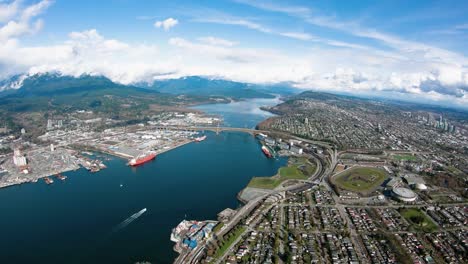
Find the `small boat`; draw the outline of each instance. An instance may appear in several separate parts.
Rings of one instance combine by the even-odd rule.
[[[56,174],[56,177],[61,180],[63,181],[64,180],[68,177],[60,174]]]
[[[48,183],[48,185],[53,183],[53,180],[51,178],[47,177],[45,177],[44,180],[47,185]]]

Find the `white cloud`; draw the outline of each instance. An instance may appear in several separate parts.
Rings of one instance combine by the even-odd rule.
[[[467,60],[464,56],[456,53],[419,42],[406,40],[397,36],[379,31],[375,29],[366,27],[361,25],[356,21],[341,21],[335,16],[320,15],[318,11],[305,7],[298,6],[280,5],[262,1],[249,1],[239,0],[237,1],[260,9],[269,11],[285,13],[285,14],[299,18],[313,25],[340,31],[359,37],[376,40],[403,54],[423,53],[426,59],[432,59],[441,62],[454,62],[462,64],[466,64]],[[329,40],[328,44],[332,45],[352,47],[356,48],[358,45],[344,42]],[[467,25],[462,24],[455,28],[459,29],[465,29]]]
[[[308,7],[296,6],[285,6],[273,4],[272,2],[263,2],[248,0],[233,0],[236,2],[253,6],[262,9],[275,12],[286,13],[292,15],[300,16],[309,14],[311,11]]]
[[[8,21],[14,17],[17,14],[19,6],[19,1],[13,1],[9,3],[1,3],[0,1],[0,23]]]
[[[228,25],[235,25],[245,27],[250,29],[259,31],[265,33],[272,33],[274,32],[270,29],[260,24],[245,19],[234,17],[199,17],[201,18],[197,18],[193,21],[207,23],[221,24]]]
[[[169,40],[170,47],[161,52],[153,45],[130,44],[114,39],[107,39],[94,29],[69,33],[69,39],[61,44],[49,46],[23,47],[18,41],[10,40],[0,47],[0,63],[18,71],[26,71],[32,74],[53,71],[75,76],[83,74],[103,75],[114,81],[126,84],[144,81],[150,82],[159,78],[175,78],[188,75],[198,75],[213,76],[246,82],[261,83],[292,82],[299,88],[310,88],[358,93],[404,93],[410,97],[415,95],[431,100],[445,101],[450,100],[459,105],[467,104],[468,72],[455,65],[428,64],[424,61],[408,60],[399,57],[385,56],[372,50],[362,50],[315,47],[302,54],[288,54],[274,49],[242,48],[234,45],[229,46],[218,38],[201,38],[196,42],[181,38],[173,38]]]
[[[189,75],[199,75],[212,76],[246,82],[261,83],[292,82],[297,87],[371,94],[380,93],[403,94],[407,97],[418,97],[422,100],[448,101],[461,106],[468,105],[468,73],[467,60],[464,56],[447,50],[435,48],[421,43],[412,42],[390,35],[356,26],[357,33],[381,40],[389,45],[391,49],[381,50],[363,45],[322,38],[303,32],[297,32],[267,27],[259,23],[243,19],[228,17],[221,19],[204,18],[214,23],[237,25],[268,34],[301,40],[305,43],[319,43],[325,45],[312,45],[304,50],[295,51],[293,46],[289,49],[249,48],[239,45],[235,39],[228,40],[213,36],[208,36],[192,39],[177,37],[168,40],[169,44],[162,52],[155,44],[128,43],[117,39],[106,38],[95,29],[69,33],[67,40],[51,45],[35,46],[21,44],[21,35],[34,33],[42,28],[42,20],[36,18],[51,2],[42,1],[35,5],[17,10],[15,15],[0,28],[0,78],[15,73],[27,72],[31,74],[56,71],[69,75],[78,76],[82,74],[104,75],[114,81],[126,84],[145,81],[149,82],[159,78],[174,78]],[[292,7],[288,9],[291,14],[304,16],[305,10]],[[326,23],[341,27],[339,22],[331,22],[329,18]],[[159,27],[166,29],[162,20]],[[275,8],[276,13],[284,9]]]
[[[209,37],[204,37],[198,38],[199,41],[210,45],[219,46],[225,46],[230,47],[234,46],[238,44],[238,42],[236,42],[224,39],[211,36],[207,36]]]
[[[464,23],[466,24],[460,24],[455,26],[454,28],[458,30],[468,30],[468,23]]]
[[[158,28],[162,28],[166,31],[167,31],[178,24],[178,20],[171,17],[172,18],[167,18],[166,20],[160,21],[156,21],[154,24],[154,26]]]
[[[355,44],[342,41],[339,41],[332,39],[323,38],[304,32],[284,31],[279,29],[268,27],[257,22],[254,22],[244,18],[240,18],[236,17],[226,14],[219,14],[219,12],[215,14],[215,16],[211,17],[210,14],[200,17],[195,18],[193,21],[197,22],[218,24],[225,25],[230,25],[241,26],[253,30],[267,34],[275,35],[297,40],[314,42],[327,45],[327,46],[342,47],[364,49],[370,49],[372,48],[363,45]],[[299,7],[297,13],[300,9]],[[300,12],[301,14],[304,10]]]
[[[47,9],[52,3],[52,1],[48,0],[43,0],[35,4],[29,6],[24,9],[21,15],[21,20],[28,21],[32,18],[37,16],[39,15]]]
[[[112,39],[106,39],[94,29],[79,32],[73,32],[69,34],[69,39],[59,45],[38,46],[30,47],[32,46],[23,47],[17,40],[10,40],[4,43],[0,48],[0,64],[8,65],[11,70],[16,70],[16,73],[25,72],[31,74],[55,71],[68,75],[77,76],[84,74],[103,75],[117,82],[127,84],[140,81],[144,81],[151,82],[154,77],[173,73],[178,70],[167,58],[163,59],[156,45],[131,44]]]
[[[283,36],[295,39],[303,40],[305,41],[314,39],[315,37],[311,35],[306,33],[296,32],[280,32],[279,34]]]
[[[6,4],[7,8],[0,5],[0,22],[2,18],[10,20],[0,27],[0,43],[7,40],[11,38],[16,38],[26,34],[33,34],[41,30],[44,24],[43,20],[39,19],[32,21],[35,17],[39,15],[46,9],[51,5],[51,1],[47,0],[43,0],[35,4],[26,7],[22,10],[20,10],[19,5],[19,1],[15,1],[9,4]]]

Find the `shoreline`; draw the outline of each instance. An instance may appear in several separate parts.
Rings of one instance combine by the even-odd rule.
[[[57,174],[60,174],[72,171],[78,170],[81,168],[78,164],[76,167],[68,169],[55,173],[56,172],[49,174],[43,174],[34,178],[29,179],[21,182],[11,183],[6,183],[8,184],[1,183],[0,186],[0,191],[3,189],[10,187],[17,186],[24,184],[32,183],[36,183],[40,180],[47,177],[51,177]]]
[[[57,174],[60,174],[81,169],[83,167],[75,164],[73,167],[62,170],[58,172],[54,172],[50,173],[49,172],[41,174],[32,178],[19,182],[12,182],[0,183],[0,190],[10,187],[17,186],[24,184],[32,183],[36,183],[40,180],[47,177],[52,177]],[[84,146],[89,150],[119,158],[126,160],[133,158],[133,156],[123,153],[117,152],[113,152],[109,150],[102,148],[96,147]],[[188,140],[188,139],[172,147],[158,151],[157,152],[157,156],[167,152],[183,146],[195,142],[192,140]],[[79,150],[73,149],[76,151],[83,151]]]

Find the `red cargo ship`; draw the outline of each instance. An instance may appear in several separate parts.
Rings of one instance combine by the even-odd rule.
[[[261,147],[263,148],[261,148],[263,152],[265,155],[266,156],[269,158],[273,157],[272,156],[272,155],[268,149],[267,147],[263,146]]]
[[[152,160],[156,157],[156,153],[152,152],[145,155],[141,155],[129,161],[129,165],[132,166],[137,166]]]

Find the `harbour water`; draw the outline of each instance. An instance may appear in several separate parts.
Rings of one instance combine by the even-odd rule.
[[[213,104],[199,105],[192,108],[203,111],[207,113],[222,116],[224,120],[223,126],[228,127],[255,128],[258,123],[269,117],[274,116],[272,113],[264,111],[259,108],[262,106],[273,106],[282,102],[278,97],[271,99],[258,98],[224,104]]]
[[[115,157],[106,162],[108,169],[92,174],[82,169],[64,174],[69,177],[64,181],[56,180],[50,186],[41,181],[0,189],[0,252],[0,263],[134,263],[138,261],[149,261],[153,263],[172,263],[177,254],[172,250],[173,244],[169,239],[171,230],[183,219],[216,219],[216,214],[227,207],[235,208],[239,206],[236,195],[248,182],[254,176],[273,175],[279,167],[286,163],[286,159],[273,160],[265,158],[253,136],[243,133],[225,132],[218,134],[207,132],[208,139],[200,143],[191,143],[160,155],[153,161],[136,168],[125,166],[126,161]],[[113,232],[118,225],[144,208],[148,209],[123,228]],[[233,116],[228,118],[233,126],[244,120],[242,116]],[[255,116],[248,120],[264,119]],[[254,120],[246,123],[251,126]]]

